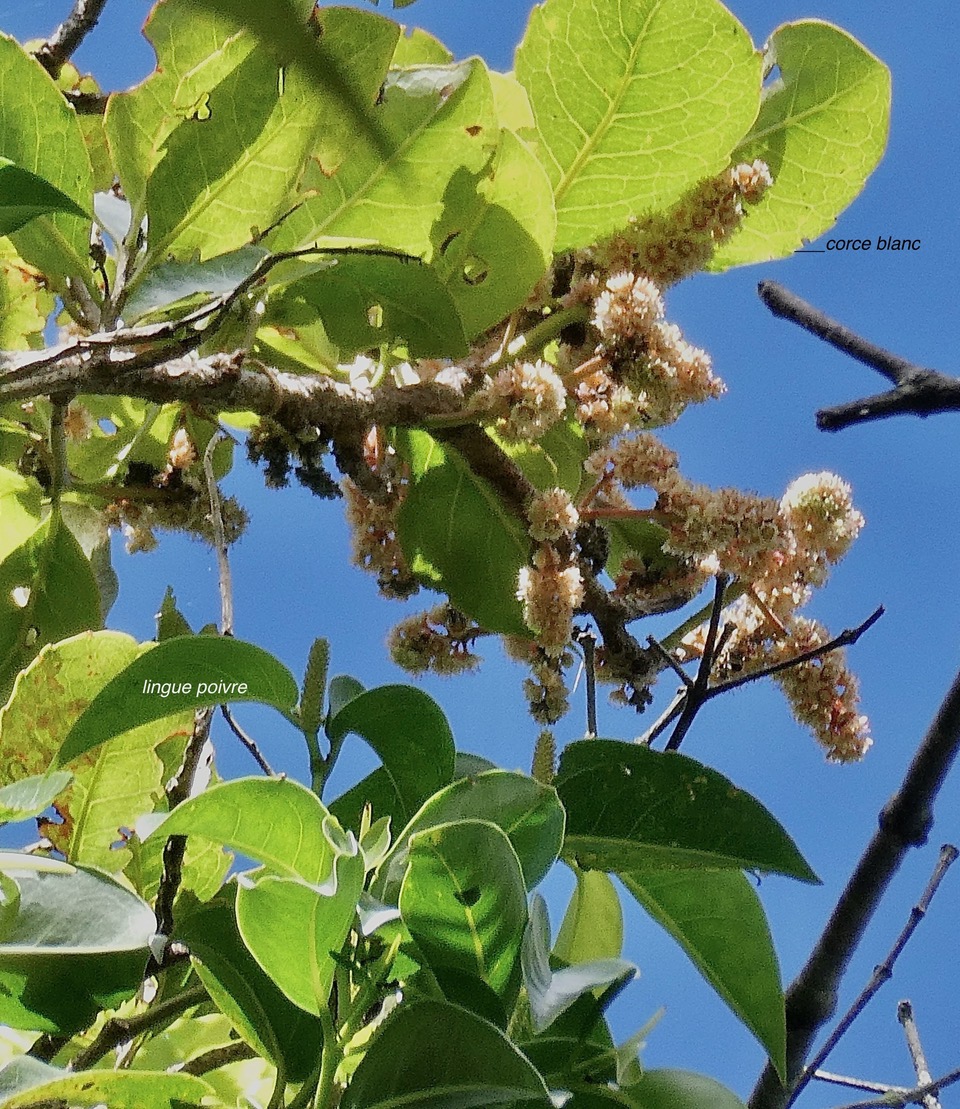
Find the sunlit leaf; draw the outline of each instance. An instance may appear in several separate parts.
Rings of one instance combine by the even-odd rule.
[[[609,877],[601,871],[576,871],[576,883],[553,948],[553,955],[569,965],[599,959],[619,958],[623,947],[623,916],[619,893]]]
[[[8,158],[0,157],[0,236],[8,236],[36,218],[54,213],[65,213],[77,216],[89,222],[91,217],[72,199],[45,179],[17,165]]]
[[[87,1070],[71,1073],[27,1056],[12,1061],[0,1070],[0,1095],[4,1109],[32,1109],[39,1105],[65,1105],[95,1108],[107,1104],[113,1109],[180,1109],[185,1105],[198,1105],[213,1092],[203,1079],[191,1075],[139,1070]]]

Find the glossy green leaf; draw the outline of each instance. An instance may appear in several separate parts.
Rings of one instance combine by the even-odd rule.
[[[5,700],[16,675],[45,645],[101,625],[100,598],[91,566],[75,538],[59,517],[50,516],[0,563],[0,701]]]
[[[306,30],[307,5],[298,2],[304,21],[296,33],[312,62],[301,65],[299,51],[285,56],[281,65],[250,31],[238,31],[238,24],[255,9],[224,0],[201,6],[194,0],[169,0],[156,8],[147,28],[158,54],[158,71],[138,88],[114,98],[106,118],[107,131],[123,184],[135,207],[144,201],[149,221],[148,262],[188,257],[197,251],[204,259],[243,247],[295,205],[294,187],[307,158],[315,154],[335,168],[356,135],[335,86],[348,88],[354,102],[364,104],[367,119],[396,43],[397,26],[377,16],[348,9],[326,11],[318,20],[324,31],[318,40]],[[281,13],[263,12],[277,28],[284,24]]]
[[[47,809],[56,796],[73,780],[73,773],[66,771],[55,771],[49,774],[31,776],[0,787],[0,823],[10,823],[25,820],[37,816]]]
[[[362,692],[334,713],[332,704],[326,731],[332,742],[339,742],[350,732],[363,738],[380,758],[394,798],[386,811],[375,809],[373,816],[392,815],[398,823],[406,823],[428,797],[451,781],[454,767],[454,742],[445,715],[433,699],[418,689],[403,685],[386,685]]]
[[[556,1018],[545,1031],[535,1035],[531,1026],[516,1035],[516,1042],[551,1087],[570,1089],[575,1083],[588,1081],[599,1086],[616,1079],[616,1046],[596,997],[589,993],[582,996]]]
[[[273,706],[285,715],[291,713],[298,699],[297,683],[285,666],[271,654],[254,645],[230,637],[184,636],[163,641],[131,664],[104,686],[67,734],[56,760],[61,766],[123,731],[181,710],[228,702],[255,701]]]
[[[434,236],[453,182],[481,173],[497,146],[498,134],[491,89],[485,66],[478,58],[455,65],[393,70],[387,75],[378,112],[391,149],[387,156],[363,136],[354,136],[350,155],[334,174],[321,157],[308,164],[302,184],[308,196],[269,238],[271,249],[295,249],[330,235],[366,239],[374,228],[380,244],[430,259],[440,244]]]
[[[575,869],[576,883],[553,948],[553,955],[567,964],[575,964],[600,959],[620,958],[623,946],[623,916],[619,893],[608,876],[600,870],[583,871]]]
[[[407,871],[398,897],[401,916],[431,970],[443,986],[445,975],[478,979],[494,990],[509,1014],[520,986],[520,949],[527,918],[525,888],[517,857],[506,835],[493,823],[473,819],[431,827],[410,837]]]
[[[526,478],[540,491],[560,487],[573,496],[577,495],[583,476],[582,464],[589,452],[582,426],[571,417],[555,424],[536,442],[504,440],[493,427],[486,428],[487,433],[507,456],[520,468]]]
[[[725,168],[732,150],[756,118],[760,85],[760,60],[746,31],[717,0],[600,0],[586,5],[578,0],[550,0],[534,9],[516,58],[516,74],[528,92],[536,121],[539,152],[554,189],[558,216],[557,250],[582,247],[624,227],[631,217],[668,207],[696,182]]]
[[[689,757],[673,752],[656,752],[644,746],[617,741],[592,739],[571,744],[564,750],[554,784],[568,816],[563,855],[581,867],[619,872],[637,866],[754,869],[785,874],[807,882],[819,881],[783,828],[759,802],[718,773]]]
[[[621,869],[617,875],[642,906],[679,942],[704,977],[763,1045],[782,1078],[786,1073],[786,1039],[784,1003],[777,958],[763,908],[750,880],[740,872],[728,870],[677,871],[646,868],[637,870]]]
[[[0,467],[0,560],[4,558],[24,542],[36,529],[40,522],[41,502],[41,490],[38,482],[5,467]]]
[[[451,180],[442,217],[437,226],[433,241],[440,245],[433,262],[444,278],[468,338],[477,336],[521,306],[550,264],[556,232],[556,221],[551,184],[533,151],[511,131],[502,131],[498,149],[482,172],[474,177],[463,173]]]
[[[436,37],[421,28],[405,26],[397,44],[391,64],[392,68],[400,68],[430,64],[439,65],[447,65],[453,61],[453,55]]]
[[[316,1016],[326,1007],[333,982],[337,957],[356,919],[356,907],[363,887],[364,869],[362,856],[358,853],[351,855],[339,855],[336,860],[336,890],[328,893],[298,880],[267,875],[253,881],[245,877],[237,893],[236,914],[240,935],[259,965],[288,999],[301,1009]]]
[[[92,287],[89,263],[89,216],[82,220],[76,217],[92,206],[93,192],[91,165],[74,109],[68,105],[52,79],[14,39],[0,34],[0,156],[42,179],[46,185],[65,195],[75,206],[35,219],[14,234],[14,244],[23,259],[41,269],[60,288],[66,275]],[[46,200],[57,194],[46,193]]]
[[[265,323],[280,328],[301,322],[306,315],[318,315],[330,340],[339,346],[343,360],[381,344],[404,343],[412,357],[463,357],[468,349],[460,313],[461,307],[433,268],[389,255],[343,254],[336,259],[336,264],[290,284],[269,303]]]
[[[157,926],[151,907],[121,885],[97,872],[74,868],[71,873],[19,871],[12,872],[21,894],[20,912],[0,944],[0,1021],[13,1027],[70,1034],[88,1025],[102,1008],[112,1008],[134,993],[141,981],[148,954],[148,943]]]
[[[84,396],[81,403],[94,424],[87,439],[67,443],[67,455],[71,473],[80,480],[92,483],[121,480],[128,475],[132,464],[142,463],[156,473],[162,472],[167,463],[171,438],[183,418],[180,405],[162,406],[131,397],[104,397]]]
[[[544,877],[557,858],[563,841],[564,814],[554,789],[524,774],[494,769],[458,779],[429,798],[397,837],[394,847],[378,874],[372,890],[380,900],[394,904],[406,869],[407,853],[412,836],[427,829],[456,821],[479,820],[493,823],[507,836],[520,863],[526,889],[533,889]]]
[[[168,585],[156,617],[157,625],[157,631],[156,638],[158,642],[164,640],[193,634],[192,629],[186,619],[177,607],[176,597],[171,586]]]
[[[415,1105],[424,1109],[466,1109],[500,1105],[552,1105],[542,1078],[510,1040],[494,1025],[457,1006],[431,999],[402,1005],[384,1025],[366,1053],[342,1099],[341,1109],[395,1109]],[[442,1050],[424,1050],[425,1045],[442,1045]]]
[[[175,938],[188,946],[198,976],[217,1006],[230,1020],[239,1035],[257,1052],[282,1069],[287,1081],[304,1081],[315,1068],[322,1046],[322,1034],[320,1022],[289,1001],[251,955],[238,930],[235,907],[238,889],[232,881],[206,904],[189,906],[180,903]]]
[[[38,217],[57,212],[68,213],[90,222],[91,217],[68,196],[45,179],[17,165],[8,158],[0,157],[0,236],[10,235]]]
[[[198,1105],[213,1093],[206,1081],[192,1075],[134,1070],[87,1070],[71,1073],[27,1056],[13,1060],[0,1070],[0,1103],[4,1109],[32,1109],[39,1105],[69,1105],[78,1109],[108,1105],[113,1109],[181,1109],[185,1105]]]
[[[423,583],[447,594],[453,605],[489,630],[509,634],[529,635],[516,594],[519,571],[527,562],[531,544],[522,520],[512,515],[486,480],[473,471],[459,452],[422,431],[409,431],[400,436],[402,454],[410,464],[412,483],[398,515],[398,535],[409,566]]]
[[[329,816],[326,808],[309,789],[293,780],[282,778],[248,777],[219,783],[180,804],[145,838],[178,834],[199,836],[230,847],[262,863],[270,872],[315,883],[325,881],[331,872],[333,849],[323,831],[323,821]]]
[[[640,1081],[629,1088],[629,1104],[636,1109],[745,1109],[744,1103],[728,1089],[709,1077],[686,1071],[661,1069],[646,1071]]]
[[[767,45],[768,64],[775,65],[779,76],[766,89],[758,119],[732,155],[737,162],[766,161],[775,182],[757,206],[751,207],[739,231],[718,249],[709,268],[716,269],[786,256],[831,227],[839,213],[855,198],[884,153],[889,126],[891,82],[889,69],[849,34],[825,22],[811,20],[782,25]]]
[[[600,987],[606,987],[619,980],[633,978],[638,971],[634,964],[619,958],[604,958],[576,964],[552,972],[550,964],[550,927],[545,901],[536,893],[530,901],[529,921],[523,937],[522,956],[523,979],[529,1004],[534,1032],[541,1033],[579,999]]]

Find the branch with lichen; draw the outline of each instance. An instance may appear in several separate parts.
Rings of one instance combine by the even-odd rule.
[[[57,28],[50,37],[37,48],[34,53],[39,63],[54,79],[58,78],[61,69],[96,25],[106,4],[106,0],[75,0],[73,8],[68,16]]]

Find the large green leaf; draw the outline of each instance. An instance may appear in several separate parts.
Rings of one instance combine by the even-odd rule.
[[[37,816],[47,809],[54,799],[73,780],[73,773],[66,771],[55,771],[49,774],[30,776],[0,788],[0,823],[13,823]]]
[[[535,8],[516,58],[516,73],[529,94],[536,122],[540,156],[553,186],[558,212],[557,250],[582,247],[625,226],[630,217],[667,208],[696,182],[725,168],[734,147],[756,118],[760,86],[760,60],[746,31],[717,0],[599,0],[588,4],[575,0],[549,0]]]
[[[204,905],[180,905],[175,936],[188,947],[197,973],[216,1005],[231,1021],[240,1036],[257,1052],[282,1069],[288,1082],[303,1081],[314,1071],[322,1046],[321,1025],[317,1020],[292,1004],[250,954],[239,933],[235,913],[237,886],[232,881]]]
[[[144,204],[149,218],[149,259],[163,260],[172,252],[183,259],[196,250],[205,258],[241,247],[293,206],[297,181],[307,158],[321,150],[334,169],[354,137],[355,128],[331,84],[324,88],[323,75],[349,89],[351,98],[371,109],[399,33],[394,23],[374,15],[346,9],[329,10],[318,20],[325,32],[316,42],[303,25],[303,50],[314,55],[310,66],[293,57],[280,64],[269,50],[259,49],[256,34],[237,29],[241,13],[236,3],[197,4],[194,0],[169,0],[155,8],[147,29],[158,55],[158,71],[137,89],[113,98],[105,123],[119,173],[136,211]],[[304,19],[312,6],[297,2]]]
[[[199,836],[230,847],[262,863],[270,872],[315,883],[326,880],[331,870],[333,850],[323,830],[323,822],[328,816],[327,810],[311,791],[293,780],[282,778],[249,777],[216,784],[180,804],[151,831],[149,838],[178,834]]]
[[[780,73],[766,91],[757,121],[732,156],[738,161],[764,160],[769,166],[775,182],[758,204],[750,209],[739,231],[715,253],[710,269],[783,257],[825,231],[858,193],[884,153],[889,125],[891,80],[888,68],[846,32],[827,23],[812,20],[783,25],[773,34],[767,48],[768,60]]]
[[[278,297],[270,298],[265,324],[279,328],[302,323],[307,315],[319,315],[329,339],[338,345],[344,360],[365,349],[399,341],[405,345],[412,357],[463,357],[468,349],[458,305],[433,268],[388,255],[351,255],[347,253],[336,259],[336,264],[287,286]]]
[[[407,872],[400,891],[399,906],[402,917],[426,963],[444,988],[446,978],[455,981],[459,990],[464,980],[477,979],[486,984],[501,1000],[506,1014],[511,1011],[521,984],[520,950],[528,914],[522,871],[511,844],[499,827],[487,821],[464,820],[429,828],[410,837]]]
[[[342,854],[336,858],[336,889],[328,892],[299,880],[266,875],[254,881],[244,879],[237,893],[236,914],[240,935],[259,965],[289,1000],[306,1012],[317,1016],[326,1008],[341,948],[356,920],[356,908],[363,886],[365,868],[358,850],[354,855]]]
[[[454,605],[487,629],[507,634],[529,635],[516,594],[519,572],[529,559],[530,541],[523,523],[509,512],[487,481],[473,471],[456,448],[442,444],[424,431],[409,431],[400,436],[401,449],[411,468],[411,486],[398,515],[398,532],[403,551],[413,572],[428,586],[446,593]]]
[[[59,515],[51,515],[0,563],[0,700],[5,700],[16,675],[45,645],[89,629],[99,628],[102,623],[99,593],[92,569],[77,541]]]
[[[600,870],[584,871],[575,868],[576,883],[553,948],[553,955],[569,965],[598,959],[619,958],[623,947],[623,916],[619,893],[610,878]]]
[[[338,742],[351,732],[363,738],[379,756],[392,793],[388,810],[376,809],[373,816],[391,815],[400,823],[406,823],[429,796],[449,783],[453,776],[455,755],[453,737],[445,716],[435,701],[420,690],[404,685],[388,685],[361,692],[334,712],[332,704],[326,731],[331,741]]]
[[[647,747],[618,741],[593,739],[572,743],[564,750],[554,784],[568,816],[563,855],[583,867],[617,872],[637,866],[755,869],[780,873],[808,882],[818,881],[783,828],[758,801],[717,772],[688,757],[675,752],[656,752]]]
[[[71,1073],[41,1062],[28,1055],[12,1061],[0,1070],[0,1103],[4,1109],[33,1109],[37,1106],[66,1105],[80,1107],[109,1105],[113,1109],[181,1109],[186,1105],[198,1105],[213,1093],[206,1081],[192,1075],[132,1070],[87,1070]]]
[[[20,911],[0,944],[0,1021],[12,1027],[71,1034],[90,1023],[102,1008],[113,1008],[135,992],[141,981],[156,923],[151,907],[124,887],[98,872],[76,869],[69,873],[20,871],[11,871],[20,890]]]
[[[582,426],[571,416],[556,423],[536,442],[522,440],[510,441],[499,436],[493,426],[485,430],[498,446],[520,469],[528,480],[540,491],[561,487],[573,497],[579,490],[583,476],[582,464],[589,452]]]
[[[45,179],[17,165],[8,158],[0,157],[0,236],[8,236],[36,218],[58,212],[71,214],[89,222],[91,217],[72,199]]]
[[[618,871],[618,877],[646,910],[680,943],[704,977],[763,1045],[782,1078],[785,1074],[786,1042],[784,1002],[777,959],[765,914],[750,880],[740,872],[729,870],[680,871],[647,868]]]
[[[40,521],[42,496],[39,484],[35,479],[26,477],[11,469],[0,467],[0,560],[4,559],[35,531]]]
[[[296,249],[328,235],[368,238],[373,232],[381,244],[429,259],[435,247],[434,232],[448,199],[452,183],[481,173],[497,146],[498,131],[491,89],[485,66],[478,58],[455,66],[431,66],[391,71],[384,85],[379,112],[390,149],[388,154],[363,136],[355,136],[350,155],[334,174],[320,157],[309,164],[302,181],[308,197],[279,226],[268,242],[272,249]]]
[[[544,1032],[534,1035],[531,1027],[519,1031],[516,1042],[551,1087],[570,1089],[573,1084],[587,1080],[600,1086],[616,1079],[616,1048],[607,1023],[595,996],[584,994],[557,1017]]]
[[[380,900],[394,905],[405,872],[410,841],[417,833],[436,826],[462,820],[481,820],[495,824],[507,836],[520,863],[526,889],[533,889],[543,878],[558,856],[563,840],[564,814],[554,789],[524,774],[494,769],[459,779],[430,797],[398,836],[390,854],[381,866],[372,889]]]
[[[60,288],[66,276],[92,287],[89,253],[89,216],[84,221],[76,217],[92,207],[93,193],[91,165],[77,117],[47,73],[15,40],[0,34],[0,156],[40,178],[72,201],[74,206],[39,217],[14,234],[14,243],[22,259],[37,266]]]
[[[661,1069],[647,1071],[638,1082],[629,1088],[629,1105],[636,1109],[745,1109],[743,1102],[728,1089],[709,1077],[686,1071]]]
[[[466,1109],[500,1105],[548,1106],[552,1104],[542,1078],[510,1040],[494,1025],[457,1006],[431,999],[402,1005],[379,1032],[356,1071],[341,1101],[341,1109],[394,1109],[415,1105],[420,1109]]]
[[[499,148],[481,174],[474,177],[462,173],[451,180],[442,217],[434,231],[435,262],[444,276],[468,337],[477,336],[521,306],[551,261],[556,229],[556,218],[550,181],[530,148],[511,131],[501,131]]]
[[[288,716],[298,701],[297,683],[285,666],[271,654],[252,644],[229,637],[205,636],[185,636],[164,640],[128,666],[102,688],[67,734],[56,760],[60,766],[129,728],[159,719],[176,711],[229,702],[254,701],[271,705]]]

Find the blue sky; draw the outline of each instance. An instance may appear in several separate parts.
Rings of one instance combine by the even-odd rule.
[[[690,478],[777,495],[800,473],[829,468],[850,481],[868,526],[809,610],[835,630],[858,623],[882,602],[888,613],[851,654],[876,745],[858,767],[828,766],[810,737],[794,724],[776,688],[754,686],[708,705],[683,747],[760,798],[787,827],[825,884],[817,889],[768,877],[761,889],[787,982],[800,967],[960,662],[960,561],[956,416],[892,420],[828,435],[815,430],[815,409],[880,390],[880,378],[767,313],[754,292],[759,278],[777,279],[875,341],[928,366],[952,373],[960,334],[956,274],[960,245],[957,197],[960,84],[955,77],[960,8],[950,0],[733,0],[730,6],[760,44],[779,23],[808,16],[845,27],[888,63],[893,73],[894,101],[889,151],[863,193],[837,223],[836,236],[920,238],[921,250],[908,254],[811,254],[685,282],[668,294],[668,316],[712,356],[730,391],[722,400],[687,412],[666,437]],[[368,685],[407,679],[389,662],[384,643],[388,629],[410,608],[379,600],[373,579],[350,568],[341,507],[297,491],[269,492],[249,466],[239,461],[228,483],[251,510],[251,527],[232,555],[238,634],[275,652],[298,674],[315,635],[331,639],[334,670],[352,673]],[[617,1004],[616,1027],[625,1036],[663,1004],[668,1013],[648,1041],[646,1064],[702,1069],[746,1096],[762,1063],[762,1052],[661,931],[627,903],[628,955],[641,967],[641,977]],[[900,997],[911,997],[933,1073],[960,1065],[954,1032],[958,1026],[960,869],[947,882],[889,984],[831,1058],[828,1069],[909,1085],[913,1073],[894,1010]],[[526,715],[519,689],[522,674],[491,651],[480,675],[422,683],[447,712],[459,745],[510,766],[526,768],[536,727]],[[201,545],[171,538],[154,554],[132,558],[116,552],[122,590],[110,624],[146,639],[166,583],[171,583],[194,626],[218,618],[216,561]],[[401,14],[438,35],[459,56],[480,53],[496,68],[508,69],[529,11],[527,0],[420,0]],[[857,993],[904,923],[945,841],[960,839],[956,780],[943,790],[930,845],[914,853],[894,882],[845,982],[845,1001]],[[115,0],[76,59],[111,89],[145,77],[153,56],[138,30],[150,7],[142,0]],[[276,766],[302,777],[307,762],[294,734],[270,715],[238,711]],[[48,34],[70,6],[48,0],[0,2],[0,28],[22,39]],[[648,722],[601,704],[601,734],[629,740]],[[843,1091],[820,1086],[800,1102],[812,1109],[856,1100]],[[253,765],[224,738],[220,763],[227,774],[252,773]],[[576,708],[557,728],[563,742],[583,734],[582,708]],[[359,744],[349,750],[351,780],[370,767]],[[553,926],[558,925],[565,882],[551,882]]]

